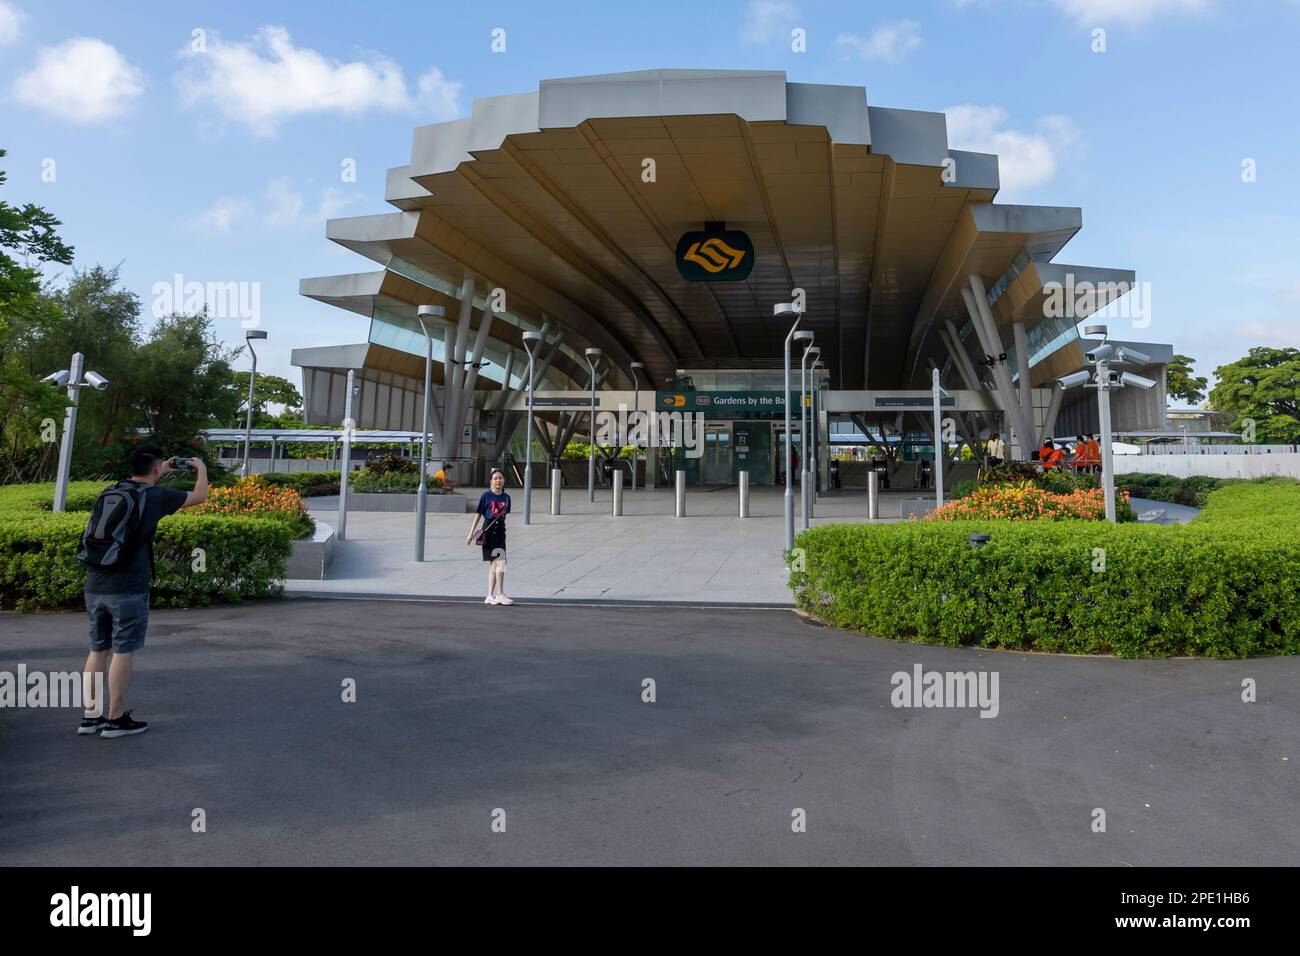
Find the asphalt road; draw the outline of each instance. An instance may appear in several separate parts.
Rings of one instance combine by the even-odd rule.
[[[913,864],[1252,865],[1300,863],[1300,683],[1297,659],[1130,661],[1029,655],[897,644],[816,626],[790,612],[295,600],[206,610],[155,612],[149,644],[139,656],[132,705],[151,731],[116,741],[74,735],[75,711],[0,709],[0,863],[102,866],[221,864]],[[0,670],[77,670],[85,656],[81,615],[0,616]],[[976,709],[893,708],[891,675],[917,664],[928,670],[997,672],[999,715],[987,720]],[[1241,702],[1243,678],[1257,681],[1258,702]],[[341,701],[344,679],[356,680],[356,703]],[[191,832],[195,808],[206,813],[206,833]],[[1106,832],[1093,832],[1094,807],[1106,811]],[[644,678],[655,680],[655,703],[642,702]],[[806,832],[792,832],[794,810],[806,813]],[[492,832],[497,809],[505,811],[505,832]]]

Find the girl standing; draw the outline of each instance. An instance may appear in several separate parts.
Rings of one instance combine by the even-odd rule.
[[[488,580],[488,592],[483,603],[510,605],[515,602],[504,593],[504,578],[506,562],[506,535],[505,520],[511,509],[510,495],[504,493],[505,474],[499,469],[493,469],[490,478],[490,489],[481,494],[466,541],[467,546],[476,539],[475,531],[481,519],[484,523],[483,529],[477,536],[482,548],[483,560],[489,563]]]

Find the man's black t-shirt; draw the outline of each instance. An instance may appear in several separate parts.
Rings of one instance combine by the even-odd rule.
[[[129,562],[121,568],[110,571],[89,569],[84,592],[94,594],[140,594],[149,592],[152,578],[151,557],[154,536],[159,520],[181,509],[186,500],[188,493],[175,489],[150,486],[144,490],[144,505],[140,530],[141,542]]]

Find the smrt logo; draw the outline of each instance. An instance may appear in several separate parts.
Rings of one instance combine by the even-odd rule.
[[[753,267],[754,257],[753,243],[746,233],[736,230],[706,230],[688,232],[679,239],[676,257],[680,275],[688,281],[739,281],[748,277]]]

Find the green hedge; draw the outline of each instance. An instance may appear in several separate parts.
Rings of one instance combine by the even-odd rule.
[[[1187,526],[1114,525],[1096,522],[911,522],[889,525],[829,525],[805,531],[796,539],[807,569],[791,571],[790,583],[798,606],[838,626],[883,637],[941,644],[1138,657],[1197,656],[1232,658],[1274,653],[1300,653],[1300,522],[1300,481],[1278,480],[1237,484],[1211,493],[1204,513]],[[985,548],[973,550],[966,539],[975,532],[991,535]],[[1097,549],[1104,549],[1105,571],[1094,571]]]
[[[183,607],[279,596],[282,592],[287,561],[291,550],[290,529],[283,523],[260,518],[199,516],[182,513],[162,519],[155,537],[156,574],[152,604],[159,607]],[[74,557],[91,508],[104,483],[80,481],[69,486],[68,513],[51,513],[53,485],[0,486],[0,608],[24,611],[81,607],[86,568]],[[195,548],[203,548],[204,571],[195,571]]]
[[[1203,508],[1207,503],[1210,493],[1218,489],[1245,482],[1267,482],[1275,479],[1236,479],[1195,476],[1184,478],[1158,474],[1131,473],[1116,475],[1116,487],[1120,490],[1128,491],[1132,497]]]
[[[297,491],[301,497],[309,497],[338,495],[341,475],[339,471],[326,471],[328,472],[264,473],[260,476],[269,484],[290,487]]]

